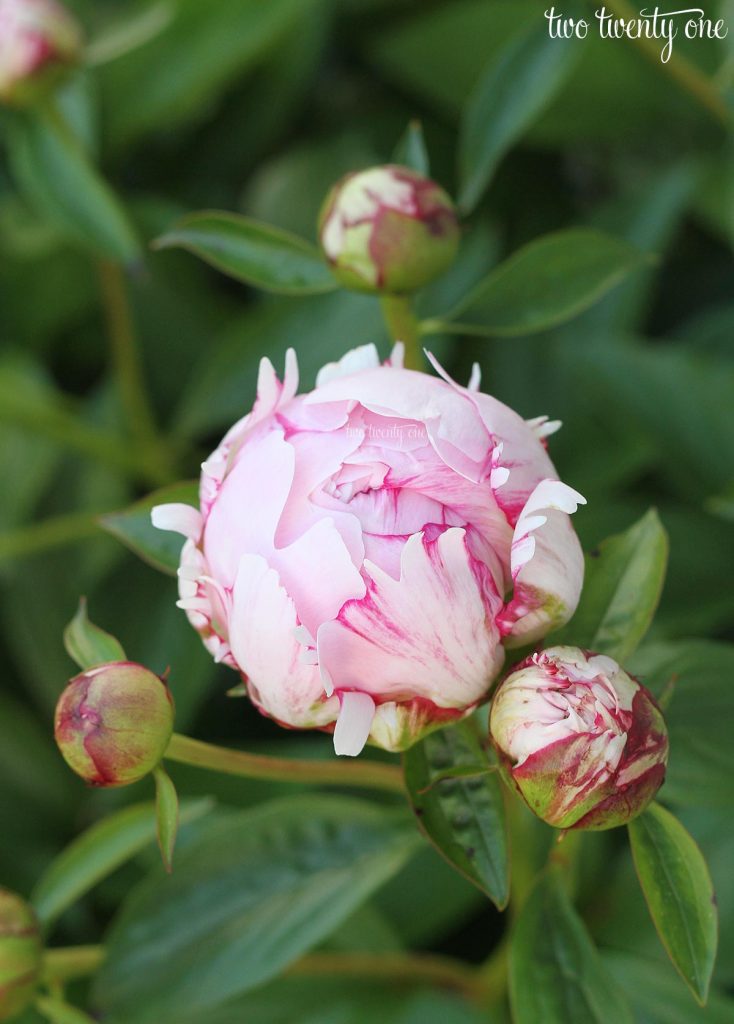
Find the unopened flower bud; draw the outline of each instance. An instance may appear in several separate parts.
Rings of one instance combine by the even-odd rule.
[[[336,277],[346,287],[363,292],[408,293],[419,289],[449,268],[456,255],[459,238],[459,228],[452,200],[436,183],[407,168],[387,165],[347,175],[335,185],[325,202],[319,218],[319,233],[322,249]]]
[[[90,785],[109,787],[126,785],[138,781],[153,770],[163,757],[172,735],[174,714],[173,702],[166,682],[142,666],[128,662],[113,662],[88,670],[71,680],[59,699],[55,716],[55,733],[57,744],[70,767]]]
[[[38,922],[32,909],[21,897],[5,889],[0,889],[0,1021],[10,1020],[25,1009],[31,1000],[40,974],[42,958],[42,946]]]
[[[82,34],[74,16],[54,0],[0,0],[0,103],[16,106],[23,106],[33,102],[55,85],[67,70],[79,61],[82,50]]]
[[[490,733],[501,760],[502,768],[531,809],[546,822],[558,828],[605,829],[626,823],[643,811],[664,781],[668,752],[668,735],[662,714],[650,692],[631,677],[610,657],[559,646],[532,655],[516,668],[500,686],[492,703]]]

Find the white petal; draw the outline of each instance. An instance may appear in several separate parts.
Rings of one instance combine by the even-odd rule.
[[[356,756],[360,754],[364,747],[368,738],[375,712],[375,703],[368,694],[359,692],[344,692],[341,698],[341,707],[334,733],[334,748],[337,755]]]
[[[479,391],[481,384],[481,370],[479,362],[473,363],[471,375],[468,384],[468,390],[475,392]]]
[[[151,521],[153,526],[158,529],[179,533],[188,539],[197,540],[201,533],[203,523],[200,511],[192,506],[182,503],[171,503],[155,506],[151,510]]]
[[[375,344],[366,344],[348,352],[337,362],[328,363],[318,372],[316,380],[316,387],[319,388],[332,381],[358,372],[362,370],[377,368],[380,364],[379,356]]]
[[[403,342],[397,341],[394,345],[387,363],[394,368],[402,369],[404,366],[405,346]]]

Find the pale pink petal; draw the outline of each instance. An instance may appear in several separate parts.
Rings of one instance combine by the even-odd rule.
[[[277,570],[282,584],[294,602],[299,619],[314,637],[323,622],[335,618],[346,601],[365,596],[365,584],[358,570],[353,563],[348,550],[332,519],[326,518],[318,522],[295,542],[285,548],[275,549],[268,559],[270,565]]]
[[[397,369],[404,369],[405,346],[402,341],[397,341],[394,345],[386,364]]]
[[[155,506],[151,509],[151,522],[154,527],[161,530],[179,533],[186,538],[197,541],[201,533],[203,522],[200,511],[192,506],[182,503],[171,503]]]
[[[290,490],[294,475],[295,454],[292,446],[284,440],[281,431],[273,431],[243,446],[236,466],[225,479],[209,516],[204,533],[203,548],[212,573],[225,586],[232,586],[239,561],[243,554],[258,553],[267,556],[273,549],[275,532]]]
[[[302,647],[294,635],[297,619],[294,603],[281,585],[276,571],[259,555],[244,555],[237,570],[229,628],[232,652],[240,669],[247,677],[250,696],[264,711],[281,722],[298,727],[314,727],[327,725],[335,721],[339,710],[339,699],[324,700],[324,692],[318,666],[303,664],[299,657]]]
[[[501,603],[490,574],[468,554],[464,530],[452,528],[430,543],[419,534],[410,538],[403,551],[401,580],[397,581],[372,563],[365,562],[365,572],[369,575],[368,592],[364,600],[347,603],[337,621],[325,623],[319,630],[318,643],[321,663],[332,679],[336,690],[354,689],[397,700],[425,697],[440,707],[466,707],[478,701],[486,693],[504,658],[494,620]]]
[[[341,695],[341,706],[334,732],[334,747],[336,755],[356,756],[360,754],[367,742],[375,713],[375,703],[368,694],[359,692],[346,692]]]
[[[505,644],[511,647],[533,642],[568,621],[576,608],[582,587],[584,566],[582,551],[569,517],[585,499],[570,487],[556,480],[544,480],[537,485],[519,516],[512,545],[511,564],[514,586],[513,598],[499,617],[500,628],[506,635]]]

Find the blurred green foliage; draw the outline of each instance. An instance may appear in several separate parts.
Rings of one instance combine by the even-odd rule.
[[[317,211],[331,183],[346,171],[389,160],[410,119],[421,119],[434,177],[455,195],[462,183],[462,131],[474,124],[489,67],[505,45],[540,23],[546,0],[109,0],[76,0],[75,7],[103,56],[127,28],[140,45],[76,76],[60,99],[82,151],[94,155],[119,199],[103,198],[112,232],[127,238],[126,256],[144,244],[130,277],[132,313],[155,418],[167,444],[158,461],[132,457],[120,367],[108,342],[99,265],[18,182],[17,159],[0,146],[0,624],[4,641],[0,703],[0,881],[27,894],[53,857],[81,829],[130,803],[152,798],[152,780],[124,792],[88,792],[64,767],[53,746],[51,715],[58,693],[75,668],[62,649],[62,630],[86,594],[94,621],[117,635],[130,656],[171,677],[179,728],[218,741],[316,758],[329,752],[325,738],[284,733],[248,705],[224,697],[235,676],[213,664],[174,603],[174,584],[95,526],[93,517],[125,508],[157,486],[196,476],[198,464],[228,426],[251,406],[260,356],[281,364],[287,346],[297,349],[305,388],[321,364],[364,342],[389,343],[375,300],[342,292],[296,297],[262,295],[179,251],[150,252],[147,244],[192,210],[218,208],[254,217],[314,242]],[[531,337],[428,339],[451,373],[463,382],[477,360],[487,389],[528,417],[546,413],[565,424],[549,447],[563,477],[589,499],[574,521],[589,551],[655,506],[670,539],[670,566],[658,616],[631,666],[663,693],[670,679],[671,773],[661,797],[679,812],[707,854],[718,893],[722,948],[710,1008],[697,1009],[666,964],[634,883],[630,855],[613,835],[587,835],[579,902],[610,970],[628,994],[639,1024],[733,1020],[734,1010],[722,993],[734,985],[734,913],[731,749],[734,578],[734,147],[722,118],[683,82],[628,43],[590,39],[569,47],[568,67],[552,67],[553,95],[545,95],[546,75],[528,73],[513,146],[480,199],[474,192],[458,265],[418,300],[430,318],[454,307],[499,260],[546,232],[585,227],[608,232],[657,258],[574,320]],[[348,949],[425,948],[479,962],[490,954],[505,925],[484,896],[427,848],[325,942]],[[244,997],[206,1020],[337,1024],[368,1021],[474,1024],[476,1012],[454,996],[392,988],[292,977]],[[150,848],[63,914],[54,938],[66,943],[97,942],[119,903],[156,859]],[[186,796],[211,795],[225,808],[244,808],[292,788],[220,778],[176,766],[171,775]],[[729,103],[734,59],[734,23],[724,44],[677,41],[676,50]],[[531,870],[548,837],[520,815],[512,827]],[[25,142],[47,169],[55,154],[31,138]],[[182,829],[181,848],[198,841],[194,822]],[[490,165],[496,140],[488,139],[483,159]],[[14,125],[3,119],[3,142],[10,142]],[[83,225],[87,194],[75,196]]]

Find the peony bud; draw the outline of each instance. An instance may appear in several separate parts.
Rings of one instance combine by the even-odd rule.
[[[0,1021],[10,1020],[23,1011],[32,999],[40,973],[42,961],[42,946],[39,926],[33,910],[21,897],[5,889],[0,889]]]
[[[668,736],[663,716],[650,692],[631,677],[610,657],[559,646],[531,655],[500,685],[492,703],[490,732],[504,771],[531,809],[545,821],[557,828],[605,829],[624,824],[641,813],[663,783],[668,754]]]
[[[165,682],[143,666],[128,662],[113,662],[88,670],[71,680],[59,699],[55,716],[56,741],[68,765],[90,785],[109,787],[126,785],[138,781],[153,770],[163,757],[172,735],[174,710],[172,698]]]
[[[78,62],[82,49],[82,33],[74,17],[63,7],[54,0],[0,0],[0,103],[16,106],[25,106],[40,97],[53,86],[66,71]]]
[[[459,228],[452,200],[437,184],[407,168],[389,165],[346,175],[332,190],[326,200],[319,217],[319,232],[322,249],[336,277],[346,287],[363,292],[409,293],[421,288],[446,270],[455,259],[459,238]]]
[[[268,360],[262,362],[253,411],[234,425],[202,468],[199,509],[176,503],[153,508],[153,524],[185,535],[179,571],[179,602],[215,659],[241,672],[251,700],[264,712],[289,727],[333,729],[336,753],[357,755],[368,740],[388,750],[404,750],[430,730],[469,714],[486,696],[503,663],[505,647],[529,643],[566,621],[575,609],[582,583],[583,556],[569,516],[584,499],[558,479],[543,440],[552,428],[543,418],[529,422],[479,389],[478,371],[467,389],[453,382],[434,360],[439,377],[402,368],[400,345],[382,366],[374,346],[366,346],[321,369],[313,392],[297,396],[298,371],[294,353],[289,351],[282,383]]]

